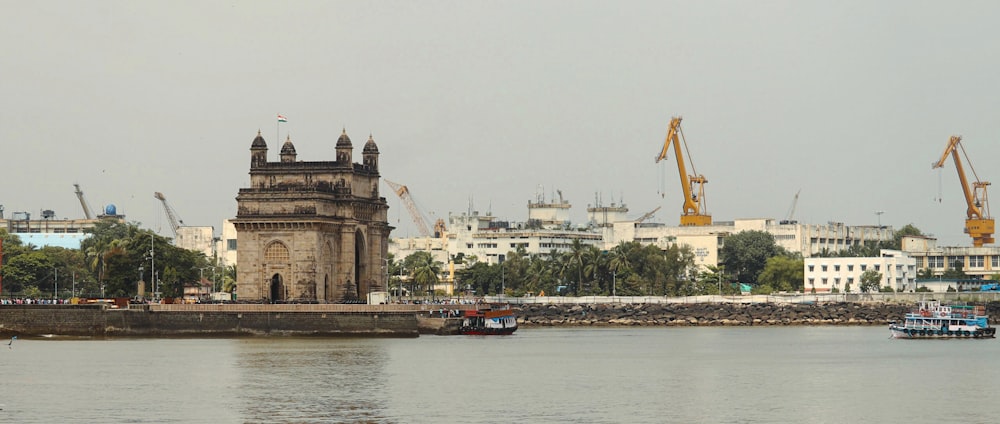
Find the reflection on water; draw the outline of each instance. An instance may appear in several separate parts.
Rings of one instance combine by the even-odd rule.
[[[310,423],[314,422],[439,423],[556,422],[620,423],[923,422],[937,421],[996,422],[992,412],[980,402],[1000,389],[1000,381],[988,360],[1000,354],[999,340],[889,340],[885,327],[735,327],[719,328],[523,329],[508,337],[425,336],[415,339],[267,338],[217,339],[20,340],[10,349],[0,349],[0,420],[19,423],[112,422],[143,423]]]
[[[372,340],[310,339],[286,339],[279,343],[272,339],[249,339],[237,341],[237,367],[241,380],[240,399],[246,420],[253,422],[373,422],[383,420],[380,399],[374,396],[387,384],[383,372],[387,356],[384,348]]]

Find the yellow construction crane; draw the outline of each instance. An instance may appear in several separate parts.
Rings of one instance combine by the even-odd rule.
[[[664,145],[656,159],[656,163],[666,158],[672,144],[677,160],[677,166],[684,194],[683,213],[680,220],[680,226],[706,226],[712,224],[711,215],[706,212],[704,193],[704,184],[708,182],[704,176],[696,173],[688,151],[687,156],[692,168],[693,175],[687,175],[683,153],[679,142],[684,137],[680,126],[682,117],[672,117]],[[688,150],[684,139],[684,151]]]
[[[410,214],[413,221],[422,237],[440,236],[444,236],[445,226],[443,219],[438,219],[434,226],[435,233],[431,233],[429,223],[423,216],[417,207],[407,186],[397,183],[391,181],[384,178],[382,180],[391,187],[396,194],[403,202]]]
[[[990,216],[988,207],[987,188],[991,182],[981,181],[975,171],[961,143],[961,136],[951,136],[948,144],[940,159],[932,165],[932,169],[941,168],[946,160],[948,155],[952,155],[967,204],[967,217],[964,231],[973,238],[973,246],[978,247],[993,243],[994,221]],[[958,152],[960,148],[975,179],[970,185],[967,179]]]

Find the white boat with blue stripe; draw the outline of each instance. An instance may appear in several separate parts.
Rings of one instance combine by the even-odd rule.
[[[907,313],[903,323],[891,323],[889,327],[892,338],[913,339],[978,339],[995,338],[995,328],[989,325],[989,317],[985,314],[985,306],[955,305],[943,305],[937,300],[922,301],[911,312]]]

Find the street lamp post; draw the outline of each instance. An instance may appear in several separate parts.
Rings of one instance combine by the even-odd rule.
[[[151,232],[150,237],[150,244],[151,248],[149,252],[149,258],[151,262],[151,275],[153,294],[153,299],[156,300],[158,299],[158,283],[156,278],[155,263],[155,253],[154,236]],[[103,296],[103,284],[102,286],[102,298]]]

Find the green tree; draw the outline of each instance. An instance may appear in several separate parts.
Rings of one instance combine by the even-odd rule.
[[[902,247],[902,238],[908,236],[923,236],[923,234],[918,228],[911,224],[907,224],[898,230],[894,233],[893,248],[895,250],[900,250]]]
[[[744,231],[725,237],[723,246],[720,252],[721,262],[725,268],[736,275],[738,282],[742,283],[757,284],[759,275],[766,265],[768,258],[781,254],[784,250],[777,245],[773,236],[769,233],[762,231],[753,230]]]
[[[24,291],[30,288],[39,288],[39,284],[44,284],[50,294],[52,284],[47,282],[52,280],[54,276],[53,261],[44,252],[35,250],[21,253],[6,260],[3,269],[3,277],[4,290],[9,293],[16,293]]]
[[[602,284],[608,279],[604,276],[610,277],[610,273],[607,272],[607,257],[597,246],[588,245],[584,251],[583,272],[584,280],[587,284],[585,289],[577,295],[584,294],[597,294],[602,292],[606,284]]]
[[[584,264],[588,250],[588,245],[584,244],[580,239],[574,239],[571,243],[569,250],[567,253],[568,265],[575,265],[578,272],[575,294],[579,295],[582,291],[583,274],[584,270]]]
[[[728,282],[725,280],[724,273],[724,266],[707,265],[698,273],[698,278],[701,284],[710,289],[707,294],[723,294],[724,286],[728,286]]]
[[[961,258],[951,257],[952,261],[945,266],[948,266],[942,274],[942,277],[946,279],[964,279],[969,277],[963,272],[964,264]]]
[[[924,268],[917,271],[917,278],[924,279],[929,279],[934,277],[934,275],[932,269],[928,268]]]
[[[879,291],[881,286],[880,284],[882,280],[883,274],[873,269],[868,269],[860,276],[860,285],[859,287],[862,292],[866,293]]]
[[[804,266],[803,259],[786,256],[774,256],[767,259],[765,266],[759,275],[758,280],[760,284],[769,286],[775,290],[780,291],[797,291],[803,289],[804,281]]]
[[[430,252],[424,251],[418,251],[408,256],[404,260],[405,266],[410,272],[410,278],[413,284],[419,285],[424,288],[426,293],[431,293],[433,286],[437,284],[443,264],[441,262],[434,259]],[[411,284],[411,298],[413,294],[413,287]]]
[[[661,290],[655,293],[651,290],[646,290],[652,294],[672,296],[702,294],[702,289],[695,284],[697,280],[696,269],[694,265],[694,254],[689,246],[679,246],[674,244],[662,252],[663,258],[657,277],[662,279]]]

